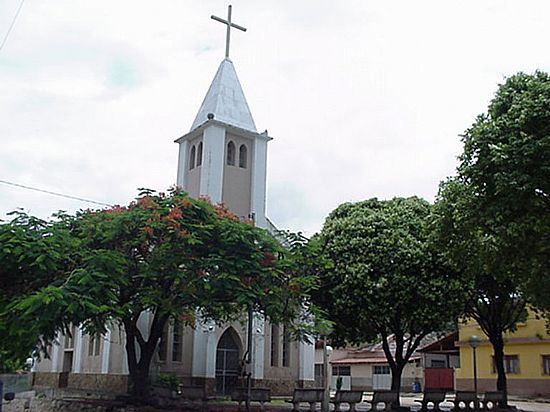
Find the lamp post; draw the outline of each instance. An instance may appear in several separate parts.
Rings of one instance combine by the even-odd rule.
[[[323,337],[323,390],[324,388],[323,395],[323,400],[321,406],[321,412],[328,412],[329,410],[330,393],[329,370],[328,371],[329,363],[329,358],[332,351],[332,347],[327,345],[327,339],[325,334]]]
[[[476,335],[472,335],[469,339],[469,345],[472,347],[473,351],[473,363],[474,385],[475,398],[474,403],[474,408],[477,412],[479,409],[478,391],[477,372],[477,368],[476,349],[479,345],[480,344],[480,340]]]

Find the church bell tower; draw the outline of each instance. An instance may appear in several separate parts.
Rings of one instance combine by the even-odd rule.
[[[240,218],[254,217],[257,227],[267,228],[268,224],[265,214],[266,191],[267,144],[271,139],[266,132],[258,133],[251,113],[232,61],[228,58],[229,46],[229,34],[226,40],[226,56],[220,65],[208,90],[189,132],[175,141],[179,144],[177,184],[193,197],[206,196],[214,203],[223,203]],[[212,17],[228,25],[228,33],[231,26],[245,31],[245,29],[229,21]]]

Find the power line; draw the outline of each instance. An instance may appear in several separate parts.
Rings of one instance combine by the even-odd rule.
[[[0,183],[16,187],[48,194],[69,199],[76,200],[93,204],[104,206],[112,206],[111,204],[83,198],[66,194],[54,192],[42,189],[24,185],[16,183],[3,180],[0,179]]]
[[[1,51],[6,43],[9,36],[15,25],[15,23],[18,17],[23,5],[25,0],[21,0],[21,1],[15,15],[9,28],[0,46],[0,51]]]

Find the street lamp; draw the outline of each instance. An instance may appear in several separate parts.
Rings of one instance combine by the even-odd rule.
[[[477,372],[477,371],[476,348],[480,345],[480,340],[476,335],[472,335],[469,339],[469,345],[472,347],[473,351],[473,363],[474,385],[474,390],[475,394],[474,407],[477,412],[479,409],[478,391]]]
[[[324,388],[323,395],[323,400],[321,406],[322,412],[328,412],[329,410],[330,393],[329,370],[328,371],[329,363],[329,358],[333,350],[331,346],[327,345],[327,339],[325,334],[323,337],[323,390]]]

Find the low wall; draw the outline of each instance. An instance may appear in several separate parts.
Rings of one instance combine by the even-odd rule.
[[[126,412],[127,408],[124,406],[100,405],[88,402],[69,401],[44,398],[20,399],[17,398],[10,402],[3,401],[2,410],[4,412],[79,412],[83,410],[86,410],[90,412],[105,412],[109,411],[116,412]]]
[[[129,385],[129,375],[78,373],[80,374],[69,373],[66,387],[59,389],[59,383],[60,373],[42,372],[35,372],[31,378],[32,388],[39,390],[51,389],[58,393],[65,391],[76,390],[85,392],[87,391],[96,393],[101,392],[112,395],[123,394],[128,393]],[[316,388],[315,381],[295,381],[271,379],[258,379],[253,381],[253,386],[260,387],[270,388],[272,396],[291,396],[295,388]],[[179,377],[181,382],[184,386],[197,386],[204,387],[207,395],[216,395],[216,380],[212,378]]]
[[[253,380],[253,386],[256,387],[268,388],[271,389],[271,396],[287,396],[291,397],[293,393],[295,388],[317,388],[315,381],[311,380],[304,380],[294,381],[271,379],[259,379],[257,380]]]
[[[12,392],[16,393],[29,390],[31,383],[31,373],[22,373],[20,374],[0,374],[0,380],[3,384],[3,393]]]
[[[70,389],[96,391],[103,391],[114,394],[126,394],[128,391],[128,386],[129,382],[128,375],[105,374],[69,373],[64,389],[71,390]],[[60,386],[60,373],[44,372],[33,372],[31,380],[31,386],[35,389],[58,389]]]
[[[103,390],[120,394],[124,394],[128,392],[128,375],[100,374],[74,374],[70,373],[68,380],[68,389],[100,390]]]
[[[33,372],[31,380],[31,387],[36,388],[57,388],[59,385],[59,378],[60,374],[51,372]]]
[[[351,389],[354,390],[373,391],[373,379],[370,377],[352,377],[351,382]],[[413,383],[418,382],[420,383],[422,388],[424,387],[424,380],[410,377],[402,377],[401,382],[401,392],[403,393],[412,392]]]
[[[273,379],[253,379],[252,384],[255,387],[267,388],[271,389],[271,396],[292,396],[293,392],[295,388],[311,388],[316,387],[315,381],[293,381]],[[212,378],[182,377],[178,377],[184,386],[195,386],[204,387],[207,395],[214,396],[216,395],[216,380]]]

